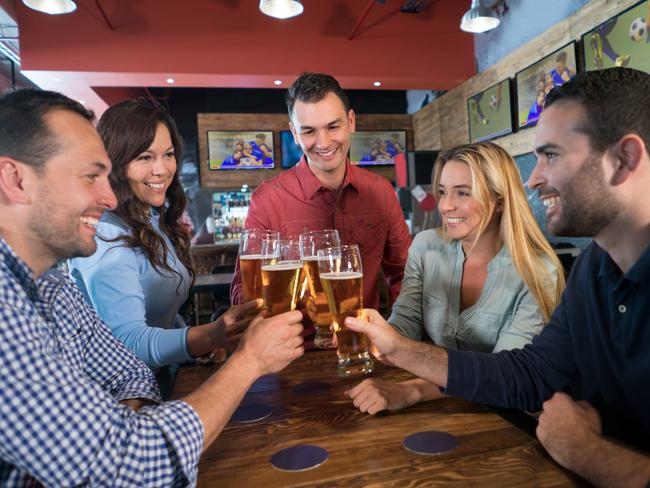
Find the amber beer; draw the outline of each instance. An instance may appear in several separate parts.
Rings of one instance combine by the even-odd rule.
[[[303,271],[307,279],[308,296],[306,302],[307,313],[317,328],[322,329],[321,334],[329,335],[329,328],[332,323],[332,315],[329,308],[326,296],[321,283],[317,257],[303,258]]]
[[[345,317],[361,318],[363,306],[363,273],[357,272],[332,272],[330,273],[321,273],[320,277],[333,319],[334,327],[338,344],[337,354],[339,358],[347,362],[358,363],[358,359],[362,360],[356,369],[362,372],[369,372],[367,367],[368,349],[368,338],[364,335],[350,330],[344,325]]]
[[[299,297],[300,281],[301,271],[304,265],[299,261],[279,261],[272,264],[262,264],[261,271],[263,290],[263,296],[266,307],[271,316],[275,315],[296,309]]]
[[[249,255],[245,256],[240,256],[240,265],[241,281],[242,285],[244,302],[263,297],[262,275],[261,271],[262,255]]]

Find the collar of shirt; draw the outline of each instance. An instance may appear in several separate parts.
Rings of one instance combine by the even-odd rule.
[[[16,280],[28,296],[30,300],[34,301],[38,296],[38,289],[34,280],[33,271],[29,267],[13,250],[1,236],[0,239],[0,256],[9,273],[13,274]]]
[[[319,191],[327,191],[328,189],[324,187],[315,175],[311,171],[307,162],[305,154],[296,166],[296,175],[301,186],[303,194],[305,200],[312,200]],[[358,191],[358,177],[356,173],[356,169],[346,157],[346,172],[342,183],[340,189],[345,189],[348,185]]]
[[[598,276],[599,279],[608,281],[612,283],[618,283],[622,278],[641,284],[650,284],[650,246],[648,246],[628,272],[623,276],[620,269],[607,252],[598,246],[599,251],[600,249],[602,254]],[[598,245],[594,241],[593,246]]]

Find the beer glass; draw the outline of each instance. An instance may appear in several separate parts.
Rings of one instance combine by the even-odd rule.
[[[263,241],[262,250],[263,255],[261,268],[263,297],[268,314],[272,316],[296,309],[300,297],[301,277],[303,265],[300,257],[299,240],[295,238],[290,239],[268,240]]]
[[[333,317],[333,323],[338,345],[337,352],[338,359],[337,372],[339,376],[347,376],[354,372],[370,373],[375,367],[368,351],[369,342],[367,336],[347,329],[344,324],[345,318],[350,316],[362,319],[363,299],[363,269],[359,249],[356,244],[318,250],[318,262],[321,282]]]
[[[304,273],[307,280],[307,292],[304,298],[306,311],[315,326],[316,330],[314,342],[315,346],[324,349],[333,348],[331,327],[332,323],[332,315],[321,283],[318,264],[318,251],[323,249],[341,246],[337,230],[323,230],[311,231],[300,235],[300,250]]]
[[[259,298],[263,298],[261,269],[263,253],[262,248],[263,242],[270,240],[279,240],[279,232],[266,230],[254,229],[245,229],[241,235],[239,249],[240,271],[244,302]]]

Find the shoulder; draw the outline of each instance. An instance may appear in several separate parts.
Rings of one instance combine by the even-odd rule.
[[[261,183],[255,190],[252,195],[252,198],[257,199],[276,195],[285,191],[288,185],[296,181],[297,176],[296,173],[296,168],[295,166],[272,178]]]
[[[131,227],[117,216],[111,212],[106,211],[103,214],[97,226],[97,234],[98,240],[105,239],[112,239],[131,234]]]
[[[361,188],[376,191],[378,187],[383,190],[387,190],[394,191],[394,188],[388,179],[367,169],[361,168],[354,165],[350,165],[350,170],[354,176],[356,185],[357,183]]]
[[[446,247],[451,245],[451,241],[447,241],[442,237],[437,229],[429,229],[419,232],[413,239],[412,245],[411,247],[415,249],[430,250],[441,250]]]

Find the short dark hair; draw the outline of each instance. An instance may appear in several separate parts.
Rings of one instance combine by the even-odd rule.
[[[288,90],[285,99],[287,106],[289,117],[291,118],[294,106],[296,101],[300,101],[306,103],[316,103],[324,99],[330,93],[336,94],[343,104],[346,114],[350,109],[350,104],[347,96],[336,79],[330,75],[322,73],[304,72],[295,80]]]
[[[78,114],[91,122],[94,118],[93,113],[85,108],[79,103],[60,93],[29,88],[8,92],[0,98],[0,155],[12,158],[30,166],[37,170],[41,170],[46,162],[61,149],[59,142],[49,129],[44,119],[47,114],[56,110],[67,110]]]
[[[562,101],[573,101],[578,103],[584,108],[586,115],[581,125],[578,129],[589,137],[591,147],[601,153],[612,147],[626,134],[635,133],[645,142],[646,150],[650,155],[650,118],[647,113],[650,106],[650,74],[630,68],[616,67],[608,69],[586,72],[578,75],[563,85],[553,88],[546,97],[545,108]]]

